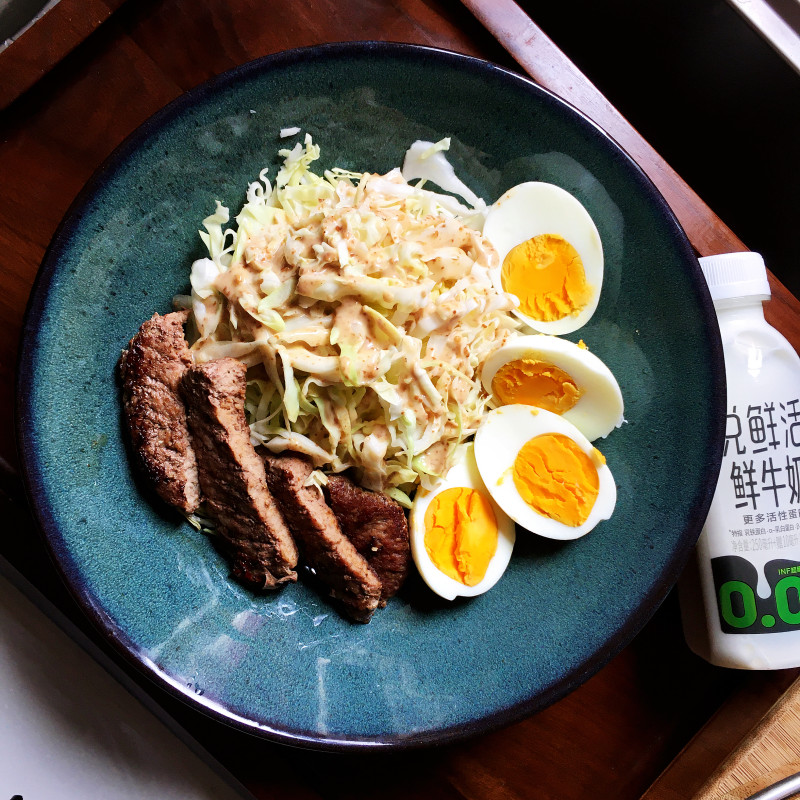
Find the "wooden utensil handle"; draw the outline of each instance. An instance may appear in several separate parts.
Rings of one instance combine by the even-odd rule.
[[[800,678],[797,678],[763,718],[711,776],[695,796],[693,800],[743,800],[759,790],[800,770]]]

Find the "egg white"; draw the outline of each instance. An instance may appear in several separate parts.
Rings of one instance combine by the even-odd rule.
[[[534,358],[559,368],[571,376],[582,393],[577,403],[561,416],[574,425],[591,441],[604,437],[624,422],[624,402],[618,382],[609,368],[599,357],[570,341],[542,334],[514,337],[490,356],[482,367],[481,380],[486,392],[492,395],[492,382],[498,370],[509,362],[526,358]]]
[[[509,251],[519,244],[541,234],[555,234],[561,236],[575,248],[583,263],[587,283],[593,292],[590,301],[579,313],[549,322],[537,320],[515,308],[514,313],[534,330],[542,333],[563,334],[577,330],[588,322],[597,308],[603,283],[604,261],[602,245],[599,233],[591,217],[582,204],[570,193],[553,184],[541,182],[526,182],[513,187],[503,194],[488,210],[482,232],[498,252],[500,265],[491,273],[496,288],[502,291],[501,270],[503,262]]]
[[[412,557],[422,578],[431,589],[445,599],[452,600],[459,596],[470,597],[484,593],[494,586],[504,574],[510,560],[515,541],[515,524],[494,501],[484,485],[477,467],[472,445],[466,449],[464,459],[456,463],[432,490],[418,489],[409,515],[409,526]],[[468,487],[481,492],[490,502],[496,518],[498,533],[497,549],[488,566],[484,578],[475,586],[466,586],[442,572],[431,559],[425,547],[425,513],[432,500],[444,490],[458,487]]]
[[[561,416],[530,406],[517,404],[504,406],[489,412],[476,433],[474,445],[477,466],[486,487],[494,500],[510,517],[527,530],[548,538],[563,540],[576,539],[588,533],[600,522],[611,517],[616,503],[616,485],[608,465],[596,463],[599,481],[598,496],[587,520],[581,526],[570,526],[540,514],[525,502],[516,488],[513,478],[513,463],[521,448],[531,439],[541,434],[556,433],[568,436],[591,458],[594,448],[586,437],[573,425]]]

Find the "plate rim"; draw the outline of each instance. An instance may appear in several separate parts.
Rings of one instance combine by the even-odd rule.
[[[240,64],[205,81],[176,97],[131,131],[98,166],[70,204],[52,238],[35,277],[23,319],[14,390],[16,441],[28,501],[54,566],[80,608],[111,649],[140,674],[151,680],[159,689],[228,726],[277,743],[335,752],[417,749],[435,744],[448,744],[505,727],[541,711],[572,692],[598,672],[627,646],[650,620],[676,582],[697,540],[713,496],[722,455],[725,426],[726,388],[721,340],[718,327],[708,324],[714,393],[711,416],[716,429],[708,459],[718,467],[709,474],[690,512],[691,519],[664,569],[625,622],[601,649],[570,670],[544,692],[477,718],[420,733],[343,737],[267,725],[210,702],[183,687],[143,654],[138,646],[112,620],[88,590],[68,550],[44,492],[37,444],[29,434],[29,422],[34,416],[26,387],[32,385],[39,329],[58,270],[59,255],[68,246],[72,234],[95,195],[136,149],[183,111],[236,81],[308,60],[334,60],[343,56],[427,57],[513,82],[554,104],[565,106],[592,136],[609,144],[671,224],[671,236],[690,264],[694,262],[698,286],[703,284],[699,264],[683,229],[661,193],[640,166],[615,139],[571,103],[519,73],[482,58],[439,47],[409,43],[377,41],[351,41],[313,45],[280,51]],[[717,319],[709,294],[700,290],[698,299],[707,321]]]

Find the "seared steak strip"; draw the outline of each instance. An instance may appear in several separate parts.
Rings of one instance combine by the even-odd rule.
[[[381,595],[381,583],[366,561],[342,533],[334,515],[317,487],[304,485],[313,468],[306,459],[295,454],[273,455],[264,455],[268,484],[280,507],[286,521],[300,546],[304,560],[315,572],[320,581],[329,588],[331,596],[342,603],[347,614],[356,621],[368,622],[379,603]]]
[[[381,606],[385,605],[387,599],[397,592],[407,577],[411,561],[408,525],[404,511],[399,504],[384,494],[363,489],[341,475],[328,476],[326,491],[327,498],[343,532],[369,564],[382,583]]]
[[[209,514],[217,522],[217,530],[227,545],[231,557],[233,577],[261,588],[273,588],[280,584],[296,580],[297,548],[267,487],[264,465],[250,441],[250,433],[245,416],[246,366],[231,358],[224,358],[193,367],[185,373],[180,389],[186,404],[188,422],[199,465],[200,482]]]
[[[179,395],[179,384],[186,370],[192,366],[193,360],[184,337],[183,326],[189,311],[170,313],[164,316],[157,314],[143,324],[121,356],[120,367],[123,386],[123,406],[132,447],[141,470],[163,500],[186,513],[194,513],[200,501],[200,492],[195,454],[191,444],[184,405]]]

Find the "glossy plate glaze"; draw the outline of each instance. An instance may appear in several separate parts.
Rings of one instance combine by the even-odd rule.
[[[164,686],[216,717],[274,740],[325,748],[408,746],[448,741],[521,718],[555,701],[594,673],[638,632],[675,582],[705,515],[718,471],[724,422],[724,381],[716,321],[693,253],[667,206],[638,168],[597,128],[567,105],[513,73],[468,57],[416,46],[364,43],[286,52],[243,66],[179,98],[142,127],[100,169],[68,214],[45,259],[29,306],[18,378],[19,439],[32,500],[54,556],[83,607],[120,651]],[[553,181],[577,196],[598,224],[606,255],[606,277],[598,313],[579,334],[616,374],[625,397],[627,423],[600,444],[619,486],[616,515],[582,540],[560,543],[520,534],[509,571],[491,593],[452,605],[433,597],[417,577],[367,627],[346,622],[320,595],[301,583],[269,597],[254,594],[234,583],[210,541],[153,500],[132,472],[120,423],[119,353],[144,319],[170,310],[172,295],[187,291],[190,263],[204,253],[196,230],[217,199],[234,209],[242,203],[246,186],[267,165],[274,176],[278,149],[295,143],[278,137],[288,125],[307,130],[322,147],[322,165],[383,172],[399,164],[411,141],[452,137],[450,157],[460,177],[489,203],[519,181]]]

